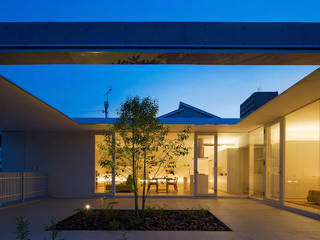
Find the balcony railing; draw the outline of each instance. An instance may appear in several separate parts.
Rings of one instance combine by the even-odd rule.
[[[48,196],[48,180],[47,175],[41,173],[35,172],[0,172],[0,206],[12,203],[21,202],[27,200],[44,197]]]

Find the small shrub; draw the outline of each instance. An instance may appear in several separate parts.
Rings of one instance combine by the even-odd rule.
[[[206,216],[209,210],[209,208],[207,207],[200,207],[199,212],[200,216],[202,216],[202,217]]]
[[[98,218],[100,215],[101,214],[100,211],[90,210],[85,210],[86,217],[94,219]]]
[[[141,218],[134,215],[124,214],[125,215],[121,215],[119,216],[119,220],[122,224],[122,227],[126,228],[124,229],[129,229],[133,228],[137,225],[138,225],[142,222]]]
[[[56,228],[56,222],[54,218],[55,217],[51,217],[50,224],[50,226],[46,226],[45,229],[46,230],[51,232],[51,236],[50,239],[53,240],[65,240],[61,238],[58,238],[59,231]]]
[[[30,222],[22,216],[20,216],[16,218],[16,224],[17,234],[16,239],[21,240],[30,240],[29,235],[30,237],[30,229],[29,231]]]
[[[190,209],[187,209],[183,211],[183,214],[187,216],[190,216],[194,215],[194,210]]]
[[[113,219],[113,220],[109,222],[109,229],[112,230],[119,230],[120,228],[120,222],[115,219]]]
[[[114,208],[115,205],[118,204],[118,201],[116,201],[113,199],[109,199],[105,197],[104,197],[100,199],[100,208],[103,209],[109,210]]]
[[[145,210],[146,213],[149,214],[147,213],[152,213],[156,211],[156,208],[149,206],[147,206]]]

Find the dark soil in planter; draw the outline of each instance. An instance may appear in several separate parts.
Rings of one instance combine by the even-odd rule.
[[[158,231],[231,231],[231,229],[223,223],[207,210],[146,210],[144,220],[136,217],[133,210],[108,210],[94,209],[92,210],[83,210],[59,222],[54,226],[50,227],[59,230],[135,230]]]

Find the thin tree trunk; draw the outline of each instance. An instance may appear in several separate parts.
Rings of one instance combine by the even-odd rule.
[[[132,177],[133,183],[134,201],[134,209],[137,217],[139,217],[139,210],[138,195],[137,178],[136,171],[136,161],[137,161],[136,157],[134,139],[135,135],[134,128],[134,121],[132,118],[132,129],[131,127],[132,135]]]
[[[144,218],[145,203],[146,199],[146,151],[144,154],[143,170],[143,187],[142,202],[142,212]]]
[[[135,149],[135,145],[133,141],[132,146],[132,166],[133,182],[134,190],[135,206],[135,212],[136,216],[139,216],[138,207],[138,201],[137,184],[136,168]],[[134,137],[134,129],[132,129],[132,137]]]

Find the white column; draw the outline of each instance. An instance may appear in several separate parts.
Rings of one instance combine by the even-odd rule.
[[[285,179],[284,175],[285,171],[285,140],[286,142],[285,135],[286,129],[285,118],[282,118],[280,121],[280,152],[279,175],[279,185],[280,197],[279,195],[280,203],[283,204],[284,204],[285,185]]]
[[[218,179],[217,175],[218,159],[218,139],[217,132],[214,137],[214,193],[217,197],[218,187],[218,186],[217,179]]]
[[[197,143],[198,135],[195,131],[194,138],[194,171],[193,182],[194,186],[193,187],[194,191],[193,191],[195,196],[196,194],[197,196],[197,180],[198,172],[197,168],[198,170],[197,164],[198,166],[197,158],[198,154],[197,149]]]
[[[115,186],[115,166],[116,162],[115,153],[115,133],[113,133],[112,136],[112,145],[113,149],[112,160],[113,164],[112,171],[112,195],[114,196],[116,191]]]

